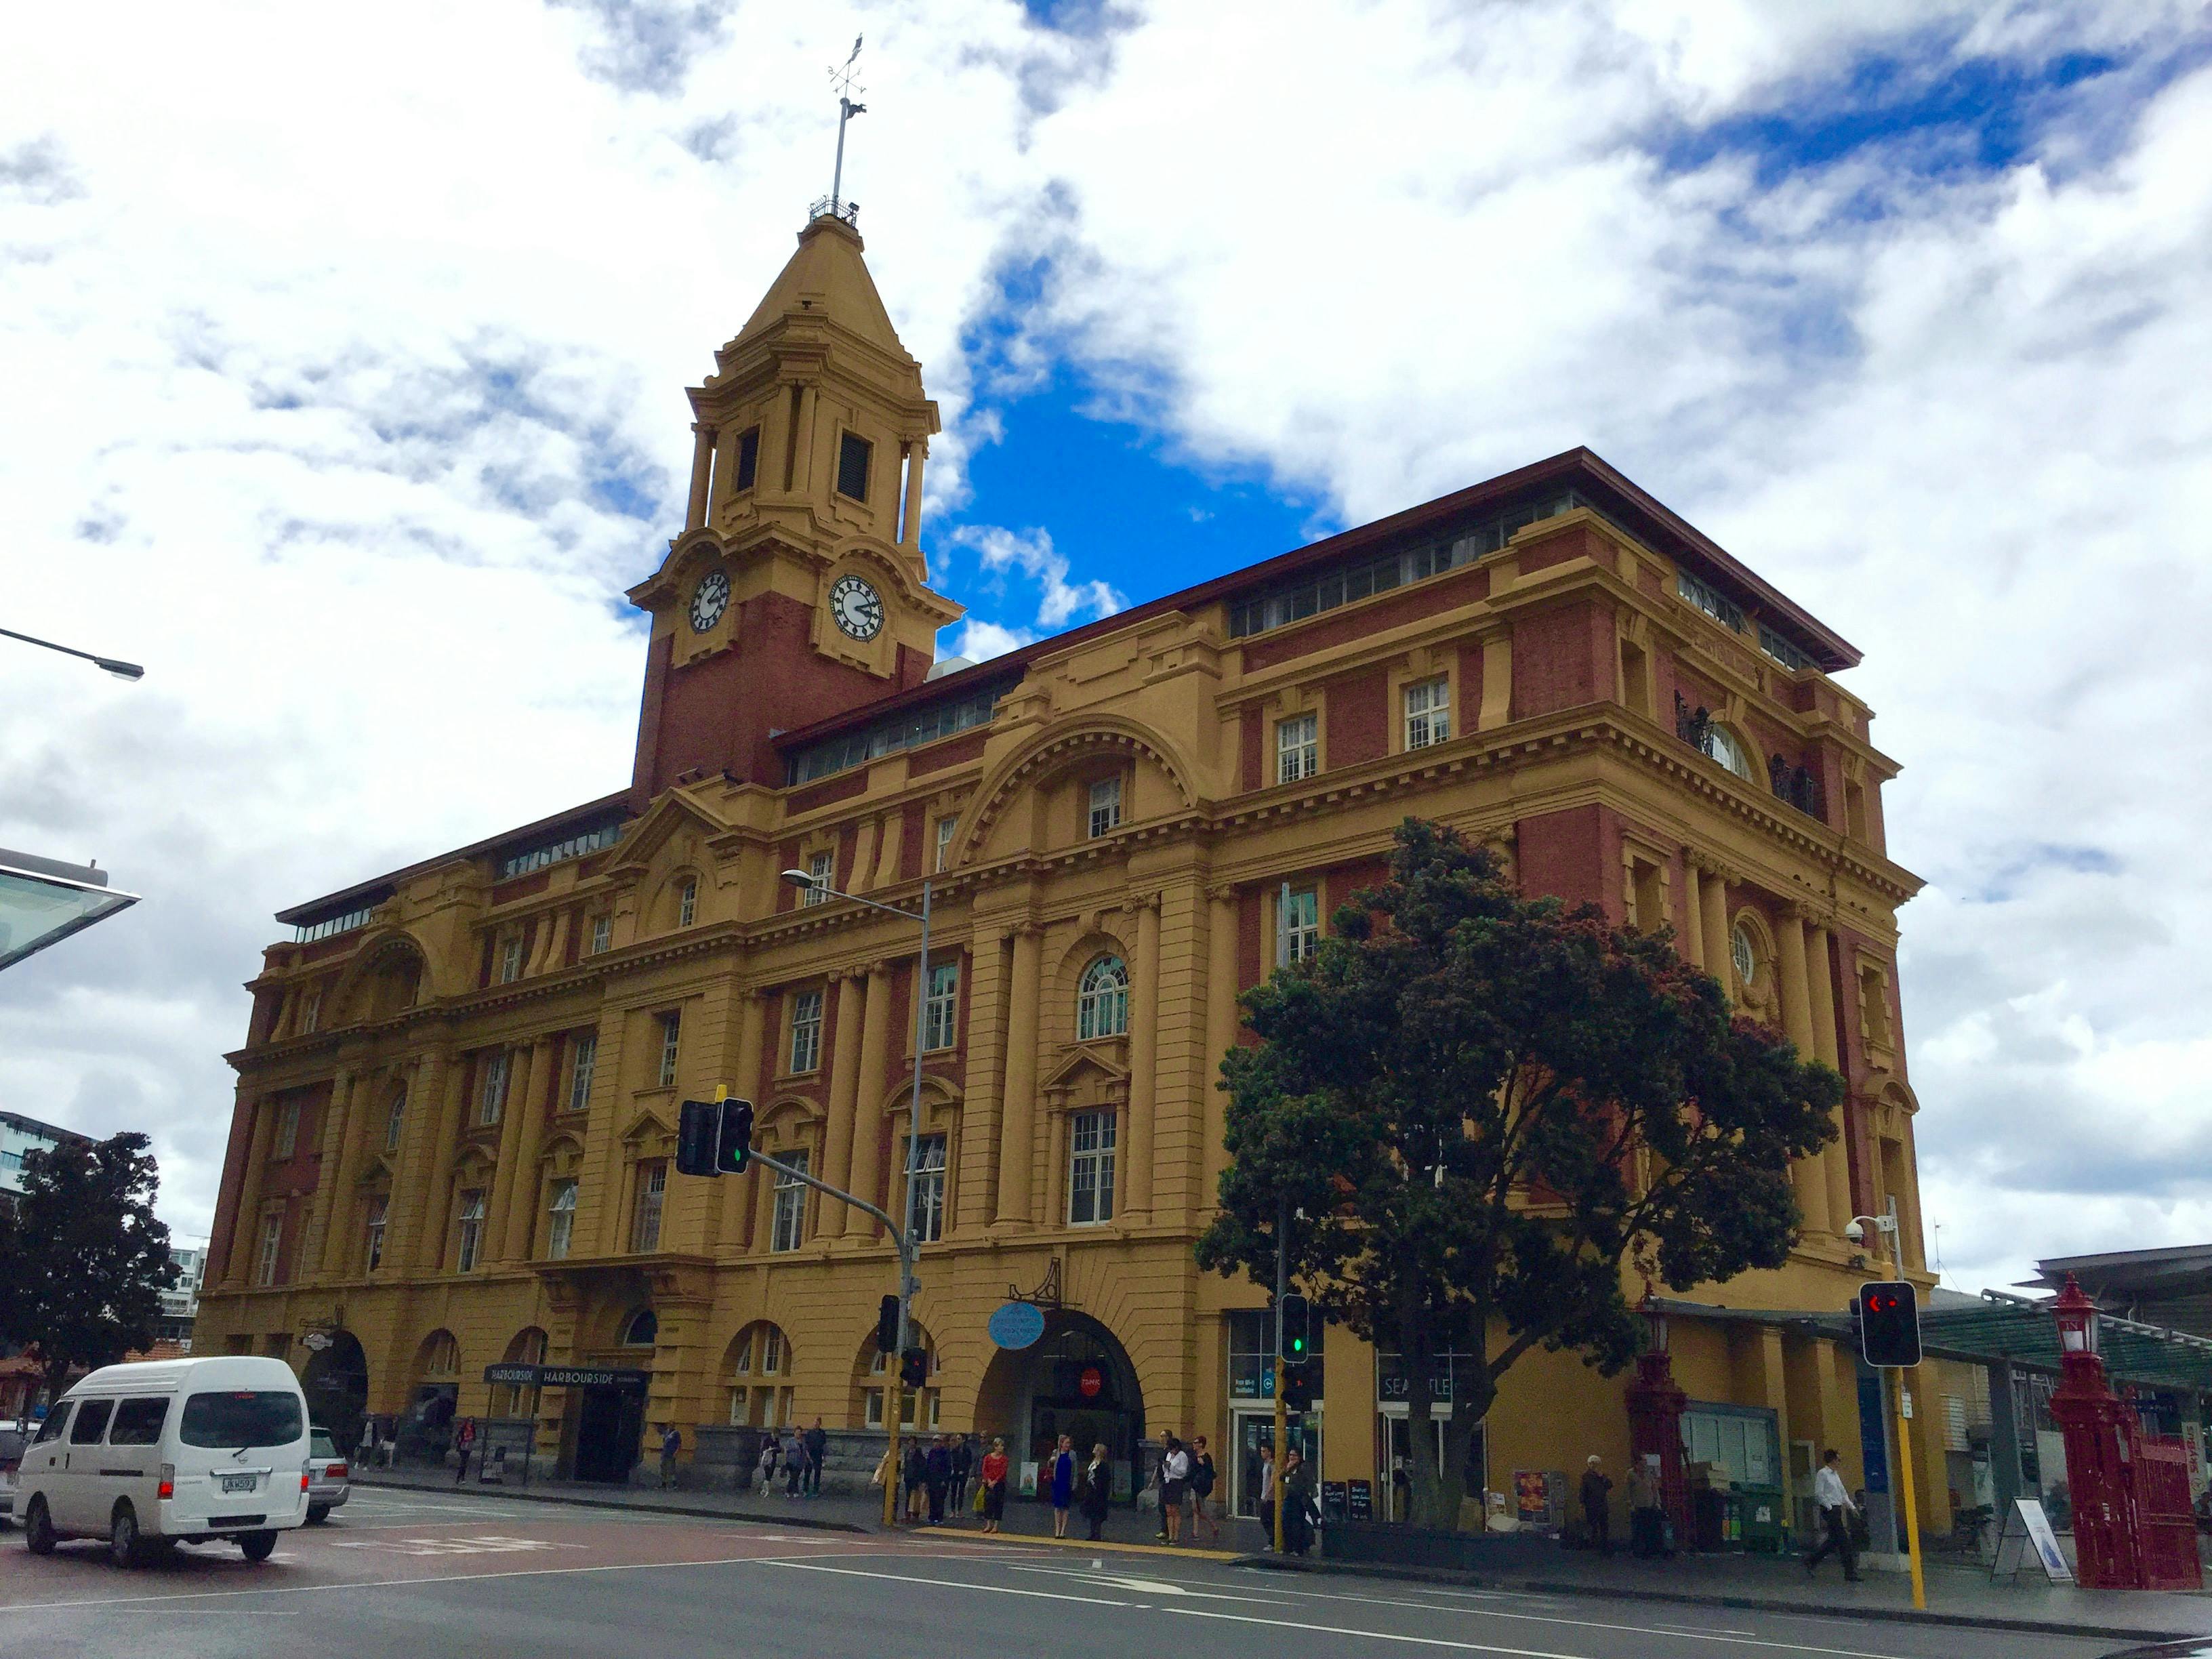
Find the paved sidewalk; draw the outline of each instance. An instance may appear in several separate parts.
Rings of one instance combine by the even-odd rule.
[[[1910,1577],[1903,1572],[1866,1572],[1858,1584],[1845,1584],[1832,1567],[1817,1577],[1807,1574],[1800,1560],[1735,1555],[1679,1557],[1661,1563],[1559,1550],[1536,1570],[1483,1575],[1256,1555],[1242,1558],[1245,1565],[1280,1570],[1451,1583],[1559,1595],[1590,1595],[2109,1638],[2146,1642],[2212,1633],[2212,1594],[2082,1590],[2022,1576],[2013,1583],[1994,1583],[1983,1568],[1936,1564],[1926,1571],[1926,1613],[1911,1608]]]

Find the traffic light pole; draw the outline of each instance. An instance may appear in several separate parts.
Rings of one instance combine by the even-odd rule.
[[[1284,1304],[1288,1291],[1286,1236],[1290,1206],[1286,1198],[1279,1202],[1277,1236],[1277,1263],[1274,1313],[1273,1415],[1274,1502],[1273,1547],[1279,1555],[1285,1550],[1285,1466],[1287,1453],[1287,1383],[1284,1352]]]
[[[915,1272],[917,1250],[909,1233],[899,1228],[886,1212],[870,1202],[814,1176],[807,1170],[755,1151],[750,1160],[830,1196],[879,1220],[890,1234],[899,1257],[900,1345],[904,1349],[911,1298],[919,1284]],[[884,1468],[884,1524],[895,1524],[899,1474],[898,1462],[901,1380],[892,1356],[886,1356],[886,1414],[889,1434],[889,1453]]]
[[[1888,1370],[1894,1436],[1905,1517],[1907,1546],[1914,1609],[1926,1611],[1926,1597],[1917,1515],[1912,1454],[1904,1409],[1905,1371],[1893,1366]],[[1900,1235],[1892,1230],[1889,1234],[1893,1275],[1902,1279],[1902,1253]]]

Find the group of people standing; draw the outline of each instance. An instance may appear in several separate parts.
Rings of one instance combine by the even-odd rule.
[[[1319,1515],[1311,1468],[1296,1448],[1287,1450],[1279,1470],[1271,1445],[1260,1448],[1258,1509],[1264,1535],[1262,1549],[1274,1551],[1278,1505],[1281,1504],[1282,1547],[1284,1553],[1304,1556],[1310,1550]]]
[[[1210,1510],[1210,1499],[1217,1484],[1217,1469],[1205,1435],[1197,1436],[1186,1443],[1171,1432],[1164,1437],[1162,1452],[1147,1491],[1160,1516],[1161,1525],[1157,1536],[1172,1545],[1181,1542],[1186,1504],[1190,1516],[1192,1541],[1198,1544],[1208,1534],[1218,1541],[1222,1529]]]
[[[781,1478],[785,1486],[787,1497],[793,1498],[819,1497],[828,1436],[820,1418],[803,1433],[794,1425],[785,1429],[781,1438],[773,1434],[764,1435],[757,1467],[761,1496],[769,1495]]]
[[[903,1500],[900,1510],[911,1524],[944,1525],[949,1508],[956,1511],[966,1504],[978,1462],[969,1436],[941,1434],[907,1441],[897,1478]],[[994,1440],[993,1449],[999,1461],[994,1481],[992,1453],[981,1459],[983,1477],[977,1492],[976,1510],[986,1515],[986,1530],[995,1530],[991,1505],[1003,1506],[1006,1461],[1001,1443]],[[880,1488],[890,1479],[891,1450],[887,1447],[871,1482]]]

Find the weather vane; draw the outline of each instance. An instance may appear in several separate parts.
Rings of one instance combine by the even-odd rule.
[[[851,53],[842,65],[831,67],[828,72],[833,86],[839,94],[841,112],[833,187],[830,202],[831,216],[843,217],[841,208],[842,175],[846,126],[852,117],[866,112],[866,105],[854,101],[854,94],[866,90],[855,83],[857,61],[864,38],[857,35]]]

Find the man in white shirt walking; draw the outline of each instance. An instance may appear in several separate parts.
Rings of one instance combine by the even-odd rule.
[[[1860,1582],[1856,1563],[1856,1549],[1849,1525],[1850,1516],[1856,1511],[1838,1471],[1838,1453],[1832,1447],[1826,1451],[1822,1466],[1814,1479],[1814,1496],[1825,1535],[1817,1547],[1805,1559],[1808,1577],[1832,1548],[1840,1557],[1847,1583]]]

